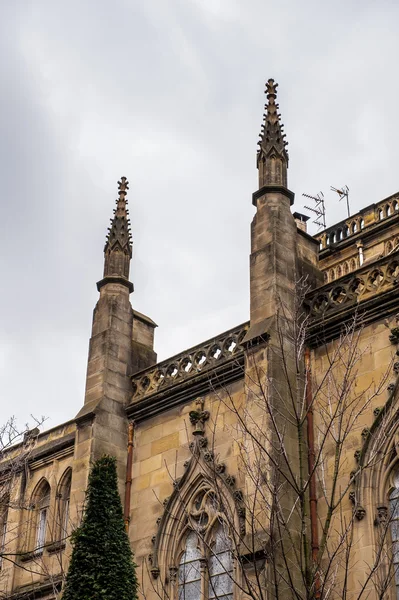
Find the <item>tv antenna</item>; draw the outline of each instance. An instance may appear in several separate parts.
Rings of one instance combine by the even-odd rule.
[[[349,195],[349,189],[346,185],[341,188],[338,189],[332,186],[331,185],[330,189],[335,192],[339,195],[339,199],[340,201],[344,199],[346,199],[347,207],[348,217],[350,217]]]
[[[315,196],[304,193],[301,195],[314,201],[315,203],[314,207],[304,206],[304,208],[314,213],[316,216],[313,222],[320,228],[326,229],[326,222],[325,209],[324,194],[320,192]]]

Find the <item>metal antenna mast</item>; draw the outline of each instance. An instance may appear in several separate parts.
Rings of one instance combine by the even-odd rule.
[[[340,201],[345,198],[346,199],[347,207],[348,217],[350,217],[349,195],[349,189],[346,185],[339,189],[338,189],[332,186],[331,187],[330,189],[335,192],[339,195],[339,199]]]
[[[304,206],[304,208],[312,212],[316,215],[315,219],[313,222],[320,228],[326,229],[326,221],[325,208],[324,195],[321,191],[315,196],[309,195],[305,193],[301,195],[312,200],[316,203],[314,207]]]

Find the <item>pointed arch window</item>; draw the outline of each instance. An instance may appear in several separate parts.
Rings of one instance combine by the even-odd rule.
[[[178,587],[178,600],[199,600],[201,596],[201,575],[200,562],[202,555],[199,546],[199,542],[197,534],[193,531],[189,531],[191,532],[187,535],[185,549],[180,559]]]
[[[47,480],[43,479],[40,483],[33,495],[32,502],[32,506],[34,510],[33,519],[33,525],[31,533],[32,546],[34,547],[35,551],[41,552],[46,542],[47,534],[47,529],[49,512],[51,488]]]
[[[72,472],[71,468],[68,468],[63,475],[58,486],[57,495],[57,538],[60,540],[64,540],[69,535],[70,529],[69,525],[70,509],[71,482],[72,478]]]
[[[185,534],[183,552],[180,558],[178,572],[178,600],[233,600],[233,566],[232,543],[227,531],[227,525],[221,516],[215,494],[212,490],[203,488],[195,496],[189,506],[188,519],[189,524]]]

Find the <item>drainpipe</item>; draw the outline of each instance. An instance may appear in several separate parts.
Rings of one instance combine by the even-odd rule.
[[[128,532],[129,528],[130,518],[130,501],[131,497],[132,475],[133,449],[134,422],[129,422],[128,433],[127,458],[126,474],[125,491],[124,514],[124,520],[126,532]]]
[[[317,564],[319,548],[317,514],[317,498],[316,485],[315,462],[315,451],[314,432],[313,409],[312,384],[311,372],[310,349],[305,347],[305,362],[306,384],[306,399],[307,421],[308,462],[308,467],[310,476],[309,487],[310,513],[311,537],[312,561],[315,566]],[[320,598],[320,578],[318,570],[315,575],[315,598]]]

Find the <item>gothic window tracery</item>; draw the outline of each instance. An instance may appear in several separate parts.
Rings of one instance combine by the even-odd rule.
[[[42,552],[43,548],[46,543],[50,501],[50,497],[51,489],[49,484],[45,478],[39,484],[34,493],[32,498],[33,518],[33,526],[31,530],[31,544],[36,552]]]
[[[213,490],[207,487],[202,487],[194,496],[188,506],[187,517],[187,524],[183,539],[183,551],[180,558],[178,572],[178,600],[233,600],[233,561],[231,540],[227,532],[227,525],[222,516],[218,500]]]
[[[57,495],[57,538],[60,540],[64,540],[69,534],[70,529],[69,525],[70,507],[71,482],[72,476],[72,471],[69,467],[62,477],[58,486]]]

